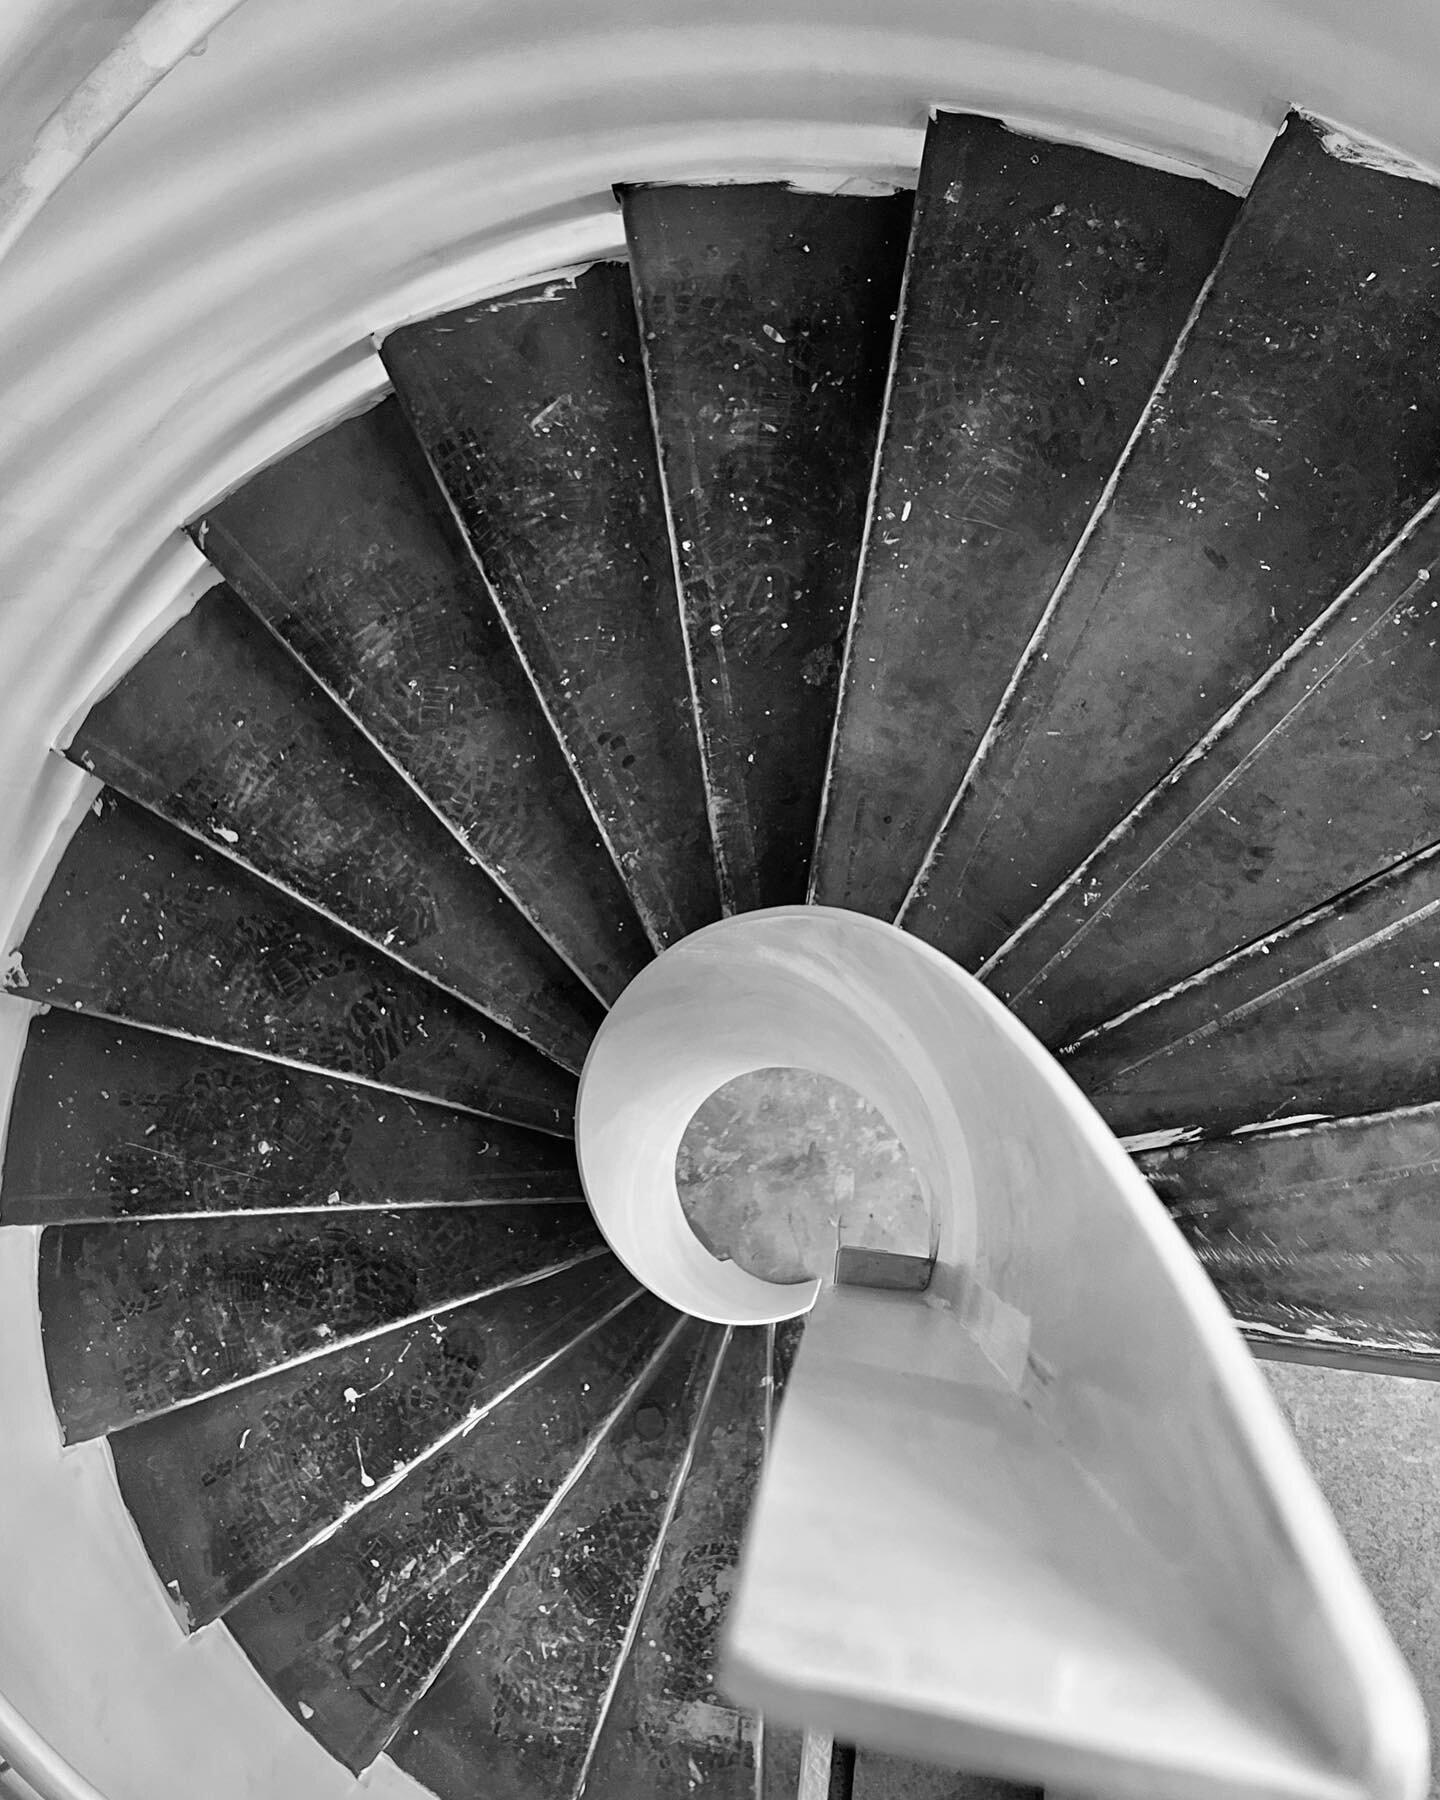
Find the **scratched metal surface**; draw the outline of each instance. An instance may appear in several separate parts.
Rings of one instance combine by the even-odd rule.
[[[601,263],[569,282],[554,282],[402,329],[385,340],[383,358],[414,426],[452,502],[654,943],[662,947],[719,916],[719,897],[699,750],[629,272],[623,263]]]
[[[779,186],[637,187],[622,195],[675,543],[722,882],[730,910],[803,901],[806,889],[911,209],[910,195],[862,198],[792,193]]]
[[[395,400],[334,429],[254,478],[193,526],[196,542],[265,623],[283,640],[411,779],[532,921],[604,999],[612,999],[650,955],[643,930],[534,693]]]
[[[328,1750],[351,1769],[364,1769],[388,1742],[480,1605],[517,1554],[612,1412],[623,1404],[677,1318],[648,1294],[483,1418],[473,1430],[423,1464],[414,1477],[360,1512],[226,1615],[229,1628],[270,1687]],[[634,1401],[611,1449],[618,1462],[629,1442]],[[692,1324],[678,1328],[689,1343],[706,1335]],[[530,1651],[539,1660],[544,1628],[537,1624]],[[542,1572],[526,1557],[521,1566],[534,1578]]]
[[[89,1220],[154,1218],[177,1214],[484,1203],[492,1201],[582,1197],[580,1178],[570,1141],[259,1059],[59,1009],[38,1016],[30,1026],[11,1109],[0,1189],[0,1223],[51,1224]]]
[[[209,592],[88,715],[68,753],[107,783],[346,923],[373,943],[455,990],[568,1066],[578,1070],[602,1013],[601,1006],[368,740],[230,591],[222,587]]]
[[[69,1224],[43,1232],[39,1256],[39,1291],[44,1349],[54,1404],[68,1441],[91,1437],[384,1327],[527,1276],[599,1245],[589,1209],[579,1204],[531,1203],[507,1206],[123,1224]]]
[[[1199,1127],[1211,1134],[1307,1114],[1346,1116],[1440,1100],[1435,1044],[1440,1037],[1440,852],[1437,848],[1377,878],[1075,1045],[1064,1065],[1115,1130],[1123,1135],[1174,1127]]]
[[[486,1605],[411,1716],[390,1752],[397,1762],[441,1800],[473,1800],[481,1769],[486,1800],[546,1800],[575,1791],[593,1740],[672,1493],[694,1433],[723,1332],[692,1321],[651,1382],[635,1396],[594,1462]]]
[[[570,1132],[576,1078],[500,1026],[130,802],[107,792],[72,837],[6,979],[25,998],[168,1029],[236,1048],[265,1052],[554,1132]]]
[[[1383,1357],[1396,1374],[1440,1374],[1440,1211],[1435,1202],[1440,1173],[1440,1107],[1430,1106],[1254,1136],[1186,1144],[1143,1153],[1136,1158],[1243,1328],[1285,1348],[1361,1352],[1369,1363]]]
[[[656,1567],[654,1577],[600,1730],[585,1787],[586,1800],[687,1800],[696,1791],[752,1800],[757,1790],[760,1726],[756,1716],[733,1707],[716,1686],[720,1636],[736,1580],[741,1545],[759,1478],[765,1439],[765,1394],[768,1372],[768,1333],[762,1328],[734,1332]]]
[[[916,200],[916,223],[877,487],[839,716],[815,885],[817,900],[894,919],[1018,662],[1221,248],[1239,203],[1201,181],[1139,167],[1083,148],[1037,141],[979,117],[941,113],[929,127]]]
[[[1440,483],[1440,187],[1329,155],[1312,125],[1293,115],[1255,181],[1193,331],[1050,618],[1041,631],[903,923],[968,967],[992,953],[1361,570]]]
[[[332,1525],[396,1482],[413,1478],[416,1463],[613,1310],[640,1292],[631,1277],[611,1256],[583,1260],[550,1276],[465,1305],[111,1435],[110,1444],[122,1493],[158,1573],[197,1625],[213,1618]]]
[[[989,970],[984,978],[1047,1043],[1060,1045],[1440,838],[1440,738],[1434,701],[1440,686],[1440,522],[1433,514],[1397,547],[1301,653],[1287,660],[1226,731],[1152,795],[1085,867],[1073,887]]]

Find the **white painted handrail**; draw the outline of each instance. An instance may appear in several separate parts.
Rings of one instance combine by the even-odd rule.
[[[4,1696],[0,1694],[0,1760],[7,1764],[41,1800],[106,1800],[105,1796],[69,1764],[28,1722]],[[0,1775],[0,1794],[5,1793],[5,1778]]]
[[[687,1231],[674,1188],[673,1153],[692,1109],[721,1081],[766,1064],[808,1067],[848,1083],[889,1119],[926,1186],[939,1237],[934,1280],[923,1296],[833,1287],[816,1304],[786,1391],[732,1615],[728,1677],[734,1697],[785,1723],[973,1770],[1151,1800],[1422,1800],[1427,1784],[1426,1728],[1419,1698],[1250,1354],[1167,1213],[1093,1109],[1041,1045],[973,978],[912,936],[859,914],[799,906],[729,919],[680,942],[637,977],[602,1026],[582,1080],[577,1142],[588,1195],[612,1247],[663,1298],[709,1317],[757,1319],[795,1311],[794,1294],[713,1262]]]
[[[826,933],[828,924],[854,916],[820,908],[795,908],[732,919],[695,934],[644,969],[606,1016],[582,1073],[577,1113],[577,1150],[587,1195],[611,1247],[639,1278],[671,1304],[706,1319],[735,1324],[770,1322],[802,1315],[815,1303],[819,1282],[774,1284],[712,1257],[684,1219],[674,1165],[682,1136],[700,1104],[725,1083],[757,1069],[780,1066],[804,1068],[840,1081],[875,1106],[904,1143],[926,1195],[967,1191],[966,1154],[958,1120],[944,1093],[910,1056],[900,1015],[878,996],[865,1012],[858,1010]],[[953,1215],[963,1234],[964,1207]]]

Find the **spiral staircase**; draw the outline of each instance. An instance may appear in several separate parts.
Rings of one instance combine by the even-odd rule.
[[[392,391],[247,479],[188,523],[210,584],[80,720],[62,753],[100,783],[9,949],[6,1008],[27,1017],[5,1148],[0,1226],[39,1229],[38,1296],[51,1398],[67,1444],[106,1439],[123,1501],[184,1627],[228,1633],[289,1715],[350,1772],[393,1764],[438,1796],[793,1795],[800,1743],[729,1704],[714,1665],[740,1542],[800,1324],[741,1328],[684,1318],[649,1295],[607,1249],[584,1203],[571,1141],[577,1073],[608,1006],[653,956],[721,915],[809,901],[893,920],[983,979],[1054,1052],[1137,1159],[1256,1350],[1413,1375],[1440,1358],[1440,1289],[1430,1191],[1440,1152],[1440,1089],[1429,1048],[1440,1011],[1436,565],[1440,550],[1440,185],[1312,116],[1292,112],[1245,199],[1191,177],[947,111],[931,121],[916,192],[809,192],[779,183],[621,187],[627,251],[392,330],[380,348]]]

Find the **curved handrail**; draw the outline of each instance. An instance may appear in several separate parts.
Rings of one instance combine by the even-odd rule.
[[[105,1796],[74,1768],[23,1716],[4,1696],[0,1694],[0,1756],[42,1800],[107,1800]]]
[[[583,1075],[576,1129],[582,1176],[602,1231],[632,1271],[674,1306],[738,1322],[785,1316],[813,1301],[714,1262],[685,1225],[674,1180],[674,1152],[691,1112],[714,1086],[748,1069],[788,1063],[842,1080],[876,1106],[907,1146],[939,1229],[934,1277],[925,1295],[835,1287],[820,1295],[790,1378],[731,1618],[731,1693],[769,1716],[957,1766],[1105,1792],[1255,1800],[1420,1800],[1427,1787],[1426,1727],[1420,1700],[1255,1364],[1179,1231],[1098,1114],[1048,1052],[977,980],[913,936],[863,914],[793,906],[726,919],[674,945],[636,978],[603,1023]]]

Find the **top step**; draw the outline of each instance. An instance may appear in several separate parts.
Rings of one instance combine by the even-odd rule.
[[[728,911],[799,902],[805,893],[911,210],[909,194],[872,198],[809,194],[764,186],[631,188],[622,195],[671,526],[722,883]]]

